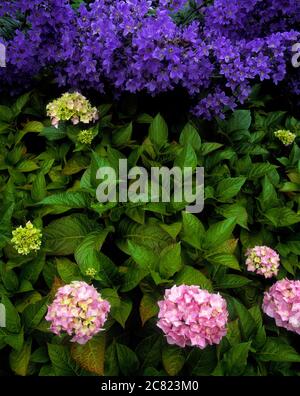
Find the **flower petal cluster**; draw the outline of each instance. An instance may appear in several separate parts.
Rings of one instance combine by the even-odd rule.
[[[103,326],[107,319],[108,314],[110,310],[110,305],[108,301],[102,299],[100,295],[95,288],[82,281],[74,281],[70,284],[59,288],[56,294],[53,302],[48,308],[48,312],[45,319],[51,322],[50,330],[54,333],[58,335],[65,332],[72,337],[71,341],[76,342],[80,344],[84,344],[92,338],[97,333],[102,330]]]
[[[94,133],[93,129],[88,129],[90,130],[83,130],[79,133],[77,138],[80,143],[90,145],[92,142],[94,137]]]
[[[168,344],[175,344],[181,347],[190,346],[196,346],[203,350],[208,345],[219,344],[222,338],[227,332],[226,327],[228,316],[226,301],[218,294],[210,294],[207,290],[203,290],[198,286],[192,286],[183,285],[179,286],[175,286],[165,291],[164,300],[158,302],[159,308],[158,321],[157,325],[165,333]]]
[[[269,316],[275,319],[276,325],[284,328],[295,333],[300,334],[300,280],[292,280],[284,279],[279,281],[278,281],[265,293],[263,303],[263,311]]]
[[[285,146],[287,146],[291,145],[294,141],[296,137],[296,135],[295,134],[287,130],[279,130],[275,132],[274,133],[275,137],[279,139]]]
[[[16,229],[12,231],[12,237],[11,242],[19,254],[23,255],[27,255],[40,249],[42,241],[42,235],[41,230],[37,228],[29,221],[25,224],[25,227],[21,226],[17,227]]]
[[[55,100],[47,105],[47,113],[51,118],[52,125],[57,126],[59,123],[59,121],[66,121],[70,120],[75,125],[81,122],[87,124],[94,121],[98,120],[98,113],[97,108],[91,106],[91,105],[87,98],[78,92],[72,93],[65,93],[59,98]]]
[[[255,272],[260,275],[262,275],[266,278],[270,278],[277,275],[279,270],[280,262],[280,258],[277,252],[271,248],[266,246],[255,246],[255,247],[247,250],[246,253],[247,258],[246,263],[248,271]]]

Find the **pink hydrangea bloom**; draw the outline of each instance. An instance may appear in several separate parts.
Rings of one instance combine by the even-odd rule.
[[[48,312],[45,319],[51,322],[50,330],[58,336],[63,330],[74,337],[70,341],[84,344],[100,331],[107,319],[108,312],[110,311],[110,305],[108,301],[102,299],[100,295],[95,288],[82,281],[74,281],[70,284],[59,288],[53,302],[48,308]]]
[[[165,291],[164,300],[158,302],[160,310],[158,316],[159,320],[157,325],[165,333],[168,344],[175,344],[181,347],[190,346],[196,346],[203,350],[208,345],[219,344],[223,336],[227,333],[226,326],[228,319],[228,314],[226,301],[218,294],[212,294],[205,290],[201,290],[199,286],[192,286],[182,285],[180,286],[175,286]]]
[[[265,246],[258,246],[247,250],[246,255],[247,256],[246,263],[248,271],[255,272],[260,275],[262,275],[266,278],[270,278],[277,275],[279,270],[280,262],[280,258],[277,252],[269,247]]]
[[[264,295],[263,305],[262,307],[264,312],[270,317],[274,318],[277,326],[286,328],[288,330],[300,334],[300,280],[292,280],[284,279],[276,282]]]

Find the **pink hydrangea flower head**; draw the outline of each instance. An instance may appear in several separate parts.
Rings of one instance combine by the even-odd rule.
[[[264,312],[269,316],[275,319],[276,325],[284,328],[290,331],[300,334],[300,280],[292,280],[284,279],[276,282],[264,295],[263,305],[262,307]]]
[[[100,295],[95,288],[82,281],[74,281],[70,284],[59,288],[53,302],[48,308],[48,312],[45,319],[51,322],[50,330],[59,336],[64,331],[72,337],[71,341],[76,342],[80,344],[84,344],[92,338],[97,333],[102,330],[103,326],[107,319],[108,314],[110,310],[110,305],[108,301],[102,299]]]
[[[247,270],[252,272],[256,272],[257,274],[262,275],[266,278],[270,278],[277,275],[279,270],[280,262],[280,258],[277,252],[269,247],[265,246],[257,246],[253,248],[246,251],[246,255],[247,259],[246,260]]]
[[[158,302],[159,308],[158,321],[157,325],[165,333],[168,343],[177,345],[181,347],[190,346],[196,346],[203,350],[208,345],[219,344],[222,338],[227,333],[226,326],[228,319],[228,314],[226,301],[222,298],[220,294],[212,294],[198,286],[192,286],[183,285],[179,286],[175,286],[165,291],[164,300]]]

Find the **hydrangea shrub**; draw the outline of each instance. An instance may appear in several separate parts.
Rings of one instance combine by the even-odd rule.
[[[98,120],[91,118],[89,124],[72,122],[72,116],[63,118],[53,127],[46,105],[67,96],[46,97],[36,90],[0,106],[1,129],[0,184],[1,215],[0,236],[0,295],[8,316],[7,327],[0,329],[0,369],[2,374],[33,375],[217,375],[297,375],[300,358],[298,341],[300,309],[298,300],[299,254],[299,141],[300,122],[292,108],[285,112],[270,110],[269,102],[256,87],[250,101],[251,110],[239,109],[225,120],[215,119],[208,123],[186,115],[174,124],[172,117],[150,110],[146,114],[143,102],[130,109],[126,100],[122,107],[86,98]],[[116,167],[120,158],[127,158],[131,166],[140,164],[149,170],[153,164],[170,167],[174,165],[205,166],[205,204],[202,213],[192,215],[177,203],[100,203],[95,196],[98,184],[97,171],[102,165]],[[286,147],[275,134],[279,130],[291,131],[295,138]]]
[[[3,0],[0,5],[0,43],[6,46],[6,68],[0,68],[0,301],[5,312],[5,327],[0,327],[0,375],[41,376],[133,376],[205,376],[299,376],[300,351],[298,338],[300,333],[299,270],[300,241],[299,215],[300,167],[299,70],[292,66],[293,44],[300,40],[300,3],[296,0],[119,0],[64,1],[52,0]],[[109,166],[117,172],[120,159],[127,159],[129,167],[142,166],[148,171],[153,167],[205,168],[204,210],[196,215],[185,210],[186,202],[98,202],[99,169]]]

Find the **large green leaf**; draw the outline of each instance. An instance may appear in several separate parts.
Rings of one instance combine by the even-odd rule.
[[[77,343],[74,343],[71,348],[71,355],[73,359],[77,362],[79,366],[86,370],[90,372],[98,375],[103,377],[104,371],[105,345],[105,334],[101,333],[95,336],[85,344],[81,345]]]
[[[269,337],[261,351],[256,355],[260,361],[270,362],[268,361],[275,362],[300,362],[300,354],[291,346],[285,343],[279,339]]]
[[[180,372],[184,365],[185,361],[185,356],[182,348],[180,348],[176,346],[168,345],[163,348],[162,353],[162,361],[164,368],[168,374],[168,375],[173,376],[178,375],[179,371]]]
[[[174,275],[177,272],[182,268],[181,250],[181,246],[179,242],[178,244],[167,246],[161,253],[159,261],[159,271],[162,276],[163,277],[167,279]]]
[[[227,178],[221,181],[218,185],[216,191],[216,197],[219,201],[224,202],[226,202],[237,195],[246,181],[246,177],[238,177],[234,178]]]
[[[203,243],[203,247],[206,249],[214,249],[215,247],[220,245],[227,240],[230,239],[231,236],[236,224],[236,219],[237,218],[233,217],[214,224],[210,226],[205,235],[205,238]]]
[[[31,353],[31,346],[32,342],[30,338],[29,340],[25,342],[21,350],[18,351],[14,350],[10,353],[9,358],[10,368],[11,366],[12,371],[21,376],[26,376],[28,369],[29,362]]]
[[[165,121],[159,113],[153,120],[149,128],[149,135],[150,139],[157,148],[159,150],[167,142],[168,134],[168,129],[167,125]]]
[[[132,375],[136,375],[139,366],[139,362],[138,358],[134,352],[128,347],[124,344],[116,343],[116,352],[119,365],[121,371],[123,375],[128,376]]]
[[[211,282],[203,273],[196,269],[190,266],[185,265],[181,271],[177,273],[175,277],[175,281],[176,285],[180,286],[181,284],[192,285],[197,285],[204,289],[206,289],[210,291],[212,290],[212,286]]]
[[[49,255],[68,255],[73,253],[81,242],[82,242],[89,232],[93,231],[97,226],[97,224],[86,216],[82,214],[77,214],[61,218],[53,221],[45,228],[43,232],[45,240],[45,246]]]
[[[203,240],[205,233],[205,229],[203,225],[199,219],[194,215],[188,212],[182,212],[182,230],[180,234],[181,240],[198,249],[201,249],[201,241]]]
[[[247,361],[250,348],[251,344],[251,341],[235,345],[227,352],[225,354],[223,358],[223,362],[226,374],[233,376],[241,376],[243,373],[247,365]]]

